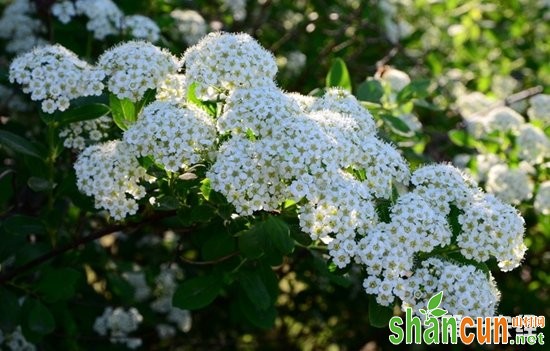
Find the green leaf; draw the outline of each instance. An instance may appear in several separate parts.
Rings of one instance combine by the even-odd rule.
[[[399,104],[405,103],[413,99],[421,99],[427,97],[429,93],[428,90],[430,84],[430,80],[417,80],[411,82],[400,91],[397,96],[397,100]]]
[[[0,130],[0,144],[1,144],[17,153],[26,155],[41,159],[45,159],[45,154],[39,150],[36,146],[26,139],[20,136],[5,130]]]
[[[173,304],[174,306],[182,309],[195,310],[202,308],[212,303],[221,291],[223,284],[223,278],[218,274],[207,275],[193,278],[183,281],[176,290],[173,296]]]
[[[145,106],[149,104],[151,102],[155,100],[156,96],[156,89],[148,89],[145,93],[143,97],[137,102],[135,106],[136,110],[136,115],[139,115]]]
[[[19,235],[38,234],[42,234],[46,232],[43,222],[39,218],[23,215],[13,215],[4,220],[2,225],[7,232]]]
[[[379,328],[383,328],[388,325],[390,320],[393,316],[393,309],[390,307],[383,306],[377,303],[373,296],[369,296],[369,302],[368,313],[370,324],[375,327]]]
[[[438,308],[435,309],[431,311],[432,316],[436,317],[440,317],[446,314],[447,312],[447,310]]]
[[[61,300],[67,300],[73,297],[76,291],[76,286],[79,279],[80,275],[77,271],[71,268],[62,268],[58,269],[46,268],[37,285],[37,291],[44,296],[48,302],[55,302]]]
[[[7,332],[13,331],[20,323],[20,314],[21,308],[17,296],[8,290],[0,288],[0,330]]]
[[[274,326],[277,313],[275,307],[271,304],[267,309],[263,310],[258,309],[254,303],[249,299],[247,295],[241,294],[238,298],[238,303],[239,307],[246,319],[256,326],[263,329],[269,329]]]
[[[52,314],[46,306],[39,301],[28,297],[24,304],[24,310],[28,311],[27,320],[27,325],[30,331],[42,335],[51,334],[55,329],[55,322],[54,318]]]
[[[113,94],[110,94],[109,98],[110,104],[110,108],[112,112],[113,119],[116,125],[122,130],[127,130],[132,123],[136,121],[137,117],[135,106],[133,102],[128,99],[123,99],[121,100]]]
[[[27,182],[27,184],[29,188],[36,192],[39,192],[48,191],[54,188],[54,183],[51,182],[46,179],[39,177],[30,177]]]
[[[246,269],[239,272],[239,284],[245,293],[258,310],[266,310],[271,304],[271,297],[258,271],[259,270]]]
[[[326,87],[340,87],[350,92],[352,91],[352,85],[349,73],[345,63],[342,59],[336,58],[333,62],[331,67],[327,75],[326,80]]]
[[[382,97],[384,93],[384,89],[379,81],[374,79],[370,79],[362,83],[358,86],[356,96],[358,100],[363,101],[378,103]]]
[[[268,237],[277,249],[284,255],[290,254],[294,248],[294,240],[290,235],[290,231],[288,226],[285,222],[278,218],[274,216],[269,216],[267,220],[262,224],[262,228],[266,233]]]
[[[201,184],[200,189],[201,193],[206,200],[209,200],[211,191],[210,179],[206,178],[205,179],[201,181]]]
[[[393,131],[399,134],[404,135],[409,135],[411,134],[411,130],[405,122],[399,118],[386,114],[381,116],[384,121],[389,125],[392,130]]]
[[[432,296],[428,302],[428,305],[427,303],[428,310],[433,310],[437,308],[440,304],[442,300],[443,292],[443,291],[440,292]]]
[[[471,142],[469,134],[464,130],[452,130],[448,132],[449,139],[455,144],[455,145],[463,147],[468,147],[472,146],[472,142]]]
[[[59,123],[63,125],[81,121],[90,120],[102,117],[110,113],[112,108],[104,104],[100,103],[92,103],[85,105],[71,108],[63,112],[61,112],[56,115],[56,119]]]
[[[264,242],[263,233],[255,226],[247,230],[242,231],[238,237],[238,247],[240,252],[246,257],[250,259],[255,259],[261,257],[264,253]]]
[[[214,116],[216,116],[217,110],[217,104],[213,102],[203,101],[199,99],[196,95],[196,90],[197,84],[198,83],[194,82],[188,86],[187,91],[187,100],[191,103],[197,106],[206,111],[209,115]]]
[[[201,249],[203,259],[208,260],[215,260],[229,255],[236,251],[236,245],[235,240],[232,236],[228,234],[223,232],[219,232],[214,235],[209,239],[205,242]]]

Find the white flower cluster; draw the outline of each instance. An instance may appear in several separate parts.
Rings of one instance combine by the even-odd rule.
[[[525,169],[521,168],[511,168],[504,164],[500,164],[494,166],[489,170],[485,187],[486,191],[493,194],[501,200],[507,203],[517,205],[524,201],[532,198],[534,185]]]
[[[68,24],[75,15],[76,17],[76,9],[74,3],[71,1],[64,1],[60,2],[57,2],[52,5],[51,10],[52,15],[57,18],[60,22],[64,24]]]
[[[46,40],[39,37],[47,31],[41,21],[33,17],[36,13],[34,3],[28,0],[13,0],[10,4],[6,6],[0,20],[0,38],[8,40],[5,49],[8,53],[21,53],[29,51],[35,47],[47,44]]]
[[[74,53],[59,45],[41,47],[20,56],[13,60],[10,66],[9,78],[11,83],[16,82],[22,85],[23,91],[31,94],[31,99],[35,101],[42,101],[42,110],[47,113],[52,113],[57,110],[64,111],[70,106],[70,100],[83,96],[100,95],[104,87],[102,81],[104,77],[104,72],[93,67],[78,58]]]
[[[85,16],[89,19],[86,26],[89,31],[91,31],[96,39],[102,40],[109,35],[115,35],[119,33],[122,26],[124,14],[112,0],[77,0],[75,3],[76,14]]]
[[[129,284],[133,287],[134,291],[134,299],[138,302],[142,302],[148,299],[151,295],[151,289],[147,283],[145,275],[143,271],[136,270],[138,271],[132,271],[123,273],[123,276]]]
[[[123,28],[134,38],[151,42],[157,42],[160,38],[160,29],[154,20],[148,17],[141,15],[132,15],[124,17],[123,22]]]
[[[103,69],[108,77],[108,89],[121,99],[127,98],[133,101],[139,101],[148,89],[154,89],[163,82],[164,82],[168,75],[176,73],[180,66],[178,59],[166,50],[157,47],[149,43],[140,41],[131,41],[110,49],[103,53],[98,60],[98,66]]]
[[[111,307],[107,307],[104,311],[102,315],[95,320],[93,328],[100,336],[108,336],[111,343],[120,343],[131,349],[135,349],[141,346],[142,340],[137,337],[129,337],[128,335],[138,329],[140,323],[143,321],[143,317],[136,308],[131,308],[127,311],[120,307],[114,309]]]
[[[172,31],[172,35],[179,40],[182,40],[189,45],[195,45],[201,38],[207,34],[208,30],[208,26],[204,18],[197,12],[193,10],[185,10],[175,9],[170,14],[170,16],[173,20],[175,24]]]
[[[155,286],[154,293],[156,298],[151,304],[152,310],[158,313],[165,314],[168,320],[176,325],[176,328],[169,324],[159,324],[157,331],[160,337],[164,339],[174,336],[176,331],[187,332],[191,329],[192,323],[191,312],[172,306],[172,298],[178,285],[178,280],[182,278],[182,273],[178,266],[172,265],[162,265],[161,270],[155,281]]]
[[[130,145],[123,141],[110,141],[105,143],[89,146],[80,154],[74,166],[76,172],[78,188],[87,195],[94,197],[96,208],[106,209],[113,218],[120,220],[129,215],[136,214],[138,207],[136,200],[140,199],[145,196],[145,188],[139,184],[141,180],[152,180],[147,175],[144,168],[140,167],[136,157],[136,153]]]
[[[524,256],[527,247],[523,244],[524,220],[515,208],[498,200],[494,195],[480,193],[470,205],[462,209],[463,213],[459,215],[458,219],[463,231],[458,235],[457,240],[461,252],[466,258],[475,260],[482,263],[493,256],[497,259],[500,270],[509,271],[519,266]]]
[[[241,21],[245,19],[247,14],[246,7],[246,0],[223,0],[224,5],[229,9],[235,21]]]
[[[83,150],[87,145],[94,144],[104,140],[108,135],[108,131],[113,125],[112,117],[107,116],[103,116],[99,118],[72,123],[60,130],[59,137],[63,139],[63,143],[65,147],[79,150]]]
[[[550,181],[547,181],[540,184],[534,203],[534,207],[537,212],[546,215],[550,215]]]
[[[493,109],[483,117],[481,121],[483,125],[485,134],[489,134],[495,132],[515,132],[519,131],[520,126],[524,124],[525,122],[524,118],[518,113],[512,109],[508,107],[503,106],[501,107],[497,107]]]
[[[186,103],[187,99],[187,81],[184,74],[169,74],[164,81],[160,83],[157,87],[156,95],[156,99],[160,101],[172,101],[176,103],[182,104]]]
[[[17,326],[14,331],[8,334],[4,334],[0,329],[0,349],[8,351],[35,351],[36,347],[31,343],[27,341],[23,334],[20,326]]]
[[[147,40],[154,43],[160,39],[160,29],[156,23],[151,19],[145,16],[137,15],[124,16],[124,14],[114,2],[110,0],[78,0],[75,2],[67,0],[52,5],[52,15],[56,17],[61,23],[68,24],[76,15],[83,15],[88,18],[87,29],[92,32],[96,39],[101,40],[110,35],[116,35],[124,31],[131,35],[134,39]]]
[[[519,157],[524,160],[532,164],[540,164],[544,162],[544,160],[550,157],[550,140],[539,127],[538,128],[531,124],[525,124],[520,126],[519,133],[516,140],[520,152]]]
[[[416,311],[426,306],[426,302],[432,295],[444,290],[443,301],[440,307],[447,310],[450,315],[479,316],[494,316],[500,298],[500,294],[491,275],[471,265],[462,265],[436,258],[431,258],[421,263],[420,267],[408,278],[401,279],[395,290],[396,294],[403,302],[403,308],[411,307]]]
[[[206,158],[207,154],[212,151],[216,137],[216,131],[213,120],[203,111],[198,108],[188,107],[181,107],[172,102],[156,101],[145,107],[138,118],[137,122],[131,125],[129,129],[125,132],[123,140],[130,145],[134,146],[136,156],[151,156],[168,171],[176,172],[181,168],[185,169],[194,164]]]
[[[239,87],[260,87],[273,84],[273,79],[277,71],[277,67],[274,56],[262,47],[258,42],[248,35],[244,34],[228,34],[215,32],[209,34],[197,44],[186,51],[183,58],[186,70],[186,75],[188,82],[196,84],[196,94],[200,97],[212,95],[211,90],[218,91],[232,90]]]

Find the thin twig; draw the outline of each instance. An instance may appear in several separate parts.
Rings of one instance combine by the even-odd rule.
[[[173,212],[162,212],[147,218],[137,223],[128,223],[110,226],[91,234],[77,239],[69,243],[55,248],[47,253],[36,258],[20,266],[14,268],[0,275],[0,285],[2,285],[21,274],[56,257],[87,243],[94,241],[102,237],[118,231],[124,230],[134,232],[146,225],[170,216],[174,214]]]

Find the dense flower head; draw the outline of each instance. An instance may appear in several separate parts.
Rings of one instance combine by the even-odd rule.
[[[435,208],[445,215],[449,213],[450,209],[450,204],[453,204],[460,208],[466,208],[473,199],[473,195],[477,192],[477,184],[465,174],[453,166],[448,164],[438,164],[436,165],[429,165],[420,167],[414,172],[411,178],[411,182],[415,187],[413,192],[421,196]]]
[[[250,215],[255,211],[263,210],[268,211],[277,209],[279,204],[285,200],[284,193],[284,186],[280,177],[280,168],[276,161],[276,141],[272,139],[264,139],[256,141],[252,141],[242,136],[235,136],[221,146],[216,161],[206,175],[211,181],[211,188],[224,194],[228,201],[234,205],[238,214]]]
[[[139,101],[148,89],[154,89],[163,82],[164,82],[169,74],[175,74],[179,68],[179,63],[176,57],[165,50],[143,41],[130,41],[110,49],[102,54],[98,61],[98,66],[102,68],[106,73],[108,77],[108,89],[120,99],[128,98],[132,101]]]
[[[396,203],[392,206],[389,223],[379,223],[373,230],[366,232],[365,236],[358,242],[357,260],[365,266],[368,277],[364,286],[367,293],[377,295],[377,302],[384,305],[388,305],[394,301],[394,290],[400,278],[407,275],[413,268],[416,253],[423,252],[431,252],[434,248],[439,246],[443,247],[450,244],[452,235],[445,216],[431,206],[426,200],[414,193],[407,193],[399,198]]]
[[[532,164],[540,164],[546,159],[550,157],[550,140],[541,129],[531,124],[525,124],[520,127],[518,136],[516,140],[518,145],[520,154],[519,153],[520,158]]]
[[[329,88],[322,97],[317,99],[311,104],[310,111],[328,110],[350,116],[352,118],[358,123],[358,126],[365,135],[374,135],[376,132],[376,126],[373,117],[368,110],[364,108],[352,94],[340,88]]]
[[[23,53],[28,51],[37,46],[46,45],[47,41],[39,37],[47,31],[41,21],[33,17],[36,13],[35,3],[28,0],[15,0],[6,6],[0,19],[0,38],[7,40],[5,50],[10,53]]]
[[[124,17],[123,22],[123,28],[134,38],[151,42],[157,42],[160,38],[160,29],[157,24],[153,20],[148,17],[140,15],[133,15]]]
[[[517,132],[519,129],[525,122],[524,118],[518,113],[512,109],[508,107],[503,106],[492,109],[489,113],[483,117],[482,122],[484,127],[484,131],[488,134],[494,132]]]
[[[189,82],[196,84],[196,92],[198,96],[209,96],[209,89],[225,91],[234,89],[238,87],[258,87],[271,84],[277,72],[277,67],[274,56],[262,47],[257,41],[247,34],[216,33],[209,34],[197,44],[186,51],[183,58],[186,69],[185,73]]]
[[[550,181],[547,181],[540,184],[537,194],[534,201],[534,207],[537,212],[546,215],[550,215]]]
[[[160,101],[171,101],[182,104],[186,103],[187,99],[187,81],[185,75],[181,74],[168,74],[165,80],[160,83],[157,87],[156,95],[156,99]]]
[[[17,326],[13,331],[9,333],[5,333],[0,329],[0,346],[2,346],[2,350],[19,351],[36,351],[36,346],[27,340],[23,334],[21,326]]]
[[[450,315],[479,316],[494,316],[500,297],[493,278],[490,274],[470,265],[462,265],[437,258],[431,258],[422,262],[421,266],[409,277],[401,279],[394,290],[396,294],[403,302],[403,307],[411,307],[416,311],[425,307],[430,297],[441,291],[445,292],[440,308],[446,309]]]
[[[114,309],[111,307],[107,307],[104,311],[102,315],[97,318],[94,323],[94,330],[99,334],[103,336],[108,336],[111,342],[125,344],[128,348],[133,349],[137,348],[142,345],[142,340],[140,338],[132,337],[128,337],[128,334],[136,331],[143,320],[143,317],[136,308],[130,308],[126,311],[123,307],[118,307]]]
[[[257,137],[271,136],[274,129],[280,128],[290,120],[301,114],[301,110],[298,104],[293,100],[288,97],[273,84],[273,86],[267,87],[237,88],[230,94],[224,106],[222,114],[217,120],[217,126],[220,133],[230,132],[233,134],[245,134],[251,132]]]
[[[503,202],[517,205],[523,201],[528,200],[532,197],[534,186],[527,172],[522,168],[511,168],[504,164],[500,164],[492,167],[487,174],[486,191],[493,194]]]
[[[168,171],[176,172],[181,168],[186,168],[203,160],[212,149],[216,138],[216,133],[213,120],[203,111],[197,108],[187,107],[182,107],[173,102],[156,101],[146,106],[139,116],[137,122],[131,125],[129,129],[124,133],[124,141],[133,146],[137,156],[151,156]]]
[[[138,207],[136,200],[145,196],[145,188],[139,184],[142,179],[150,180],[145,171],[138,163],[133,149],[130,145],[123,141],[116,140],[87,147],[79,156],[74,166],[76,172],[78,188],[87,195],[94,197],[96,208],[104,208],[115,219],[120,220],[129,215],[136,214]]]
[[[57,2],[52,5],[51,10],[52,15],[58,19],[62,23],[66,24],[70,22],[72,18],[76,15],[76,8],[73,2],[67,0],[65,1]]]
[[[492,255],[496,258],[501,271],[509,271],[520,265],[527,247],[523,244],[524,220],[515,208],[502,202],[493,195],[489,194],[479,194],[476,200],[467,207],[462,209],[463,213],[457,217],[463,231],[457,236],[457,243],[462,254],[467,258],[482,262],[487,261]]]
[[[75,5],[77,14],[81,14],[89,18],[86,26],[89,31],[93,32],[94,38],[102,40],[109,35],[114,35],[119,33],[122,27],[122,23],[124,14],[112,0],[76,0]]]
[[[175,9],[170,13],[170,17],[174,20],[175,24],[173,31],[174,36],[184,41],[189,45],[195,45],[201,38],[207,34],[208,30],[208,26],[204,18],[197,12],[193,10],[187,10]]]
[[[107,138],[109,129],[113,126],[113,122],[111,116],[103,116],[99,118],[72,123],[62,128],[59,133],[60,138],[63,139],[63,145],[68,148],[79,150],[83,150],[86,146],[97,143],[106,139]]]
[[[323,173],[316,177],[304,176],[293,182],[290,188],[291,193],[299,200],[303,195],[307,201],[300,209],[299,215],[300,227],[315,240],[319,239],[329,242],[336,236],[336,240],[353,239],[357,231],[365,232],[378,222],[378,218],[369,189],[365,184],[355,179],[349,174],[342,171],[332,173]],[[353,257],[354,253],[348,249],[345,254],[338,249],[331,250],[331,255],[337,259],[343,254]]]
[[[78,58],[74,53],[59,45],[38,47],[32,51],[22,55],[13,60],[10,66],[10,81],[21,84],[24,92],[31,94],[31,100],[42,101],[42,111],[53,114],[56,110],[65,111],[70,105],[70,100],[83,96],[100,95],[104,87],[102,81],[105,75],[102,70],[96,69]]]
[[[306,113],[311,112],[311,109],[313,105],[318,98],[314,96],[304,95],[301,94],[296,92],[289,92],[285,94],[285,95],[294,100],[300,107],[302,111],[302,112]]]
[[[546,94],[538,94],[538,95],[531,97],[529,101],[530,105],[529,109],[527,111],[528,116],[531,120],[540,121],[545,127],[550,125],[550,95]]]

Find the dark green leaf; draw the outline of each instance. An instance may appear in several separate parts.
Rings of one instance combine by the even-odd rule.
[[[124,301],[131,301],[134,296],[134,289],[132,285],[125,279],[115,273],[108,273],[107,278],[108,284],[113,294],[119,297]]]
[[[75,294],[76,286],[80,276],[78,272],[71,268],[62,268],[58,269],[46,268],[37,285],[37,291],[44,296],[47,301],[53,302],[70,299]]]
[[[239,250],[246,258],[253,259],[261,257],[264,253],[264,240],[263,235],[265,234],[258,230],[255,226],[251,228],[240,233],[238,237],[238,244]]]
[[[156,94],[156,89],[148,89],[145,93],[141,100],[137,102],[135,106],[136,110],[136,115],[139,115],[145,106],[146,106],[151,102],[155,100]]]
[[[244,292],[255,306],[259,310],[266,310],[271,304],[271,297],[260,275],[258,270],[247,269],[239,271],[239,283]]]
[[[51,334],[55,329],[55,321],[53,315],[45,305],[39,301],[28,297],[24,304],[28,306],[23,308],[28,311],[27,320],[27,325],[30,331],[42,335]]]
[[[204,276],[192,278],[184,281],[179,285],[173,297],[173,306],[183,309],[194,310],[202,308],[213,302],[220,292],[223,286],[223,279],[218,273]]]
[[[369,305],[368,312],[370,324],[375,327],[379,328],[383,328],[388,325],[390,320],[393,316],[393,309],[390,307],[383,306],[377,303],[373,296],[369,296]]]
[[[245,317],[249,321],[254,325],[260,328],[267,329],[272,328],[275,322],[276,316],[277,314],[274,306],[270,305],[267,309],[263,310],[258,309],[255,304],[251,302],[247,295],[241,294],[243,295],[239,295],[238,300],[240,309]]]
[[[384,89],[379,81],[374,79],[370,79],[362,83],[358,86],[356,96],[358,100],[371,102],[378,103],[382,97],[384,93]]]
[[[19,235],[36,234],[41,234],[45,233],[45,228],[41,220],[35,217],[28,216],[24,215],[13,215],[4,220],[3,225],[4,229],[8,232]]]
[[[211,189],[210,180],[207,178],[206,178],[201,182],[201,186],[200,189],[201,193],[206,200],[209,200]]]
[[[26,139],[20,136],[5,130],[0,130],[0,144],[1,144],[17,153],[23,154],[41,159],[41,160],[45,158],[45,154],[40,151],[36,146]]]
[[[110,94],[109,98],[110,104],[110,108],[112,112],[113,119],[116,125],[122,130],[127,130],[130,125],[135,122],[137,117],[134,103],[128,99],[120,99],[113,94]]]
[[[278,218],[274,216],[269,216],[267,220],[262,224],[262,228],[266,233],[268,237],[277,249],[284,255],[290,254],[294,248],[294,241],[290,235],[290,231],[288,226],[285,222]]]
[[[407,135],[411,134],[411,130],[405,122],[399,118],[386,114],[381,116],[384,121],[388,124],[393,131],[399,134],[406,135]]]
[[[345,63],[342,59],[336,58],[333,62],[331,67],[327,75],[326,80],[326,87],[339,87],[344,89],[350,92],[352,91],[352,85],[349,73]]]
[[[235,240],[232,236],[228,234],[223,232],[219,232],[211,237],[210,239],[205,242],[201,249],[203,259],[208,260],[215,260],[229,255],[236,251],[236,245]]]
[[[75,107],[69,109],[63,112],[58,113],[56,117],[57,121],[64,125],[72,123],[77,122],[99,118],[106,115],[111,111],[110,107],[104,104],[100,103],[91,103],[91,104]]]
[[[428,90],[430,84],[430,80],[417,80],[413,81],[406,86],[398,93],[397,98],[398,103],[403,104],[413,99],[421,99],[427,97],[429,93]]]
[[[11,292],[5,289],[0,288],[0,329],[5,332],[10,332],[18,326],[20,322],[20,305],[17,296]]]

